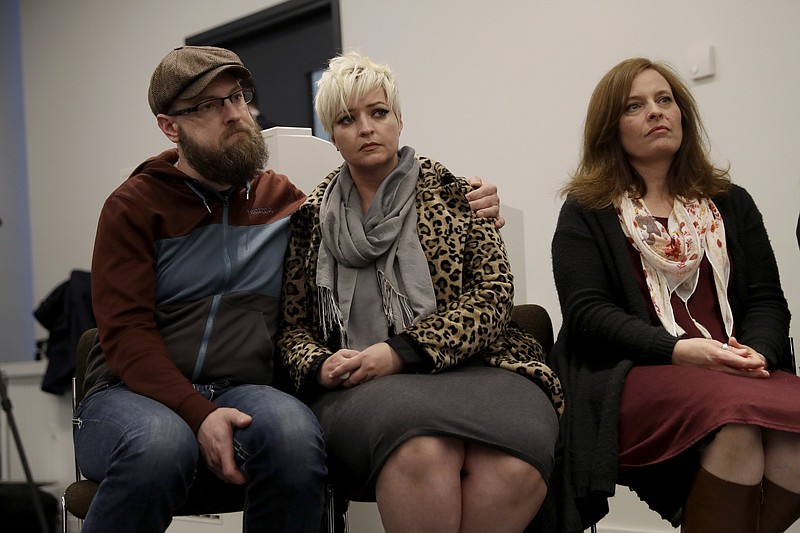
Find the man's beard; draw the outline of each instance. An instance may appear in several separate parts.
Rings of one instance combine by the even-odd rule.
[[[269,156],[268,149],[260,132],[256,128],[242,125],[225,133],[220,139],[217,147],[209,147],[203,146],[198,143],[180,127],[178,127],[179,142],[183,156],[189,165],[202,176],[208,180],[224,186],[242,187],[251,179],[264,170],[267,164]],[[239,134],[240,131],[246,135],[243,139],[236,139],[232,145],[226,146],[225,142],[230,136]]]

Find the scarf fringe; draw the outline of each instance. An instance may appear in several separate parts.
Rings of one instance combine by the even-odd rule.
[[[406,296],[399,293],[384,274],[382,271],[376,269],[377,276],[382,298],[383,309],[389,323],[393,328],[395,333],[398,333],[413,323],[414,313],[409,300]],[[399,309],[399,316],[395,309]]]
[[[344,327],[342,314],[336,302],[332,289],[325,287],[318,287],[318,300],[319,312],[324,340],[328,341],[334,329],[338,330],[342,338],[342,345],[346,347],[346,332]]]

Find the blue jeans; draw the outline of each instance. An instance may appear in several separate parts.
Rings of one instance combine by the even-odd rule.
[[[174,511],[184,503],[191,488],[193,497],[199,490],[205,502],[243,494],[244,508],[244,532],[319,532],[324,503],[325,454],[322,433],[314,414],[296,398],[268,386],[244,385],[215,390],[205,387],[196,388],[219,407],[232,407],[252,416],[253,421],[247,428],[234,430],[236,462],[249,480],[245,487],[223,483],[205,465],[194,434],[189,427],[175,412],[158,402],[133,392],[122,384],[96,392],[84,399],[75,412],[74,438],[78,464],[84,476],[101,483],[82,528],[84,533],[163,533],[170,524]]]

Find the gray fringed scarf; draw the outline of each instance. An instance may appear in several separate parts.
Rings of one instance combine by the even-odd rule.
[[[399,151],[399,164],[380,185],[366,215],[362,214],[361,201],[345,163],[324,194],[320,209],[322,240],[318,257],[316,278],[319,294],[320,313],[325,339],[335,328],[341,332],[343,347],[359,350],[386,339],[390,330],[396,333],[436,310],[435,295],[427,262],[418,237],[415,189],[420,169],[413,148],[405,147]]]

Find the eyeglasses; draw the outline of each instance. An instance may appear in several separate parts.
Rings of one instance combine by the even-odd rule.
[[[204,118],[210,117],[216,114],[222,110],[226,100],[229,100],[233,106],[240,107],[245,105],[251,102],[254,96],[254,91],[249,88],[235,92],[229,96],[211,99],[202,102],[194,106],[187,108],[167,113],[168,116],[175,116],[186,115],[197,112],[199,117]]]

